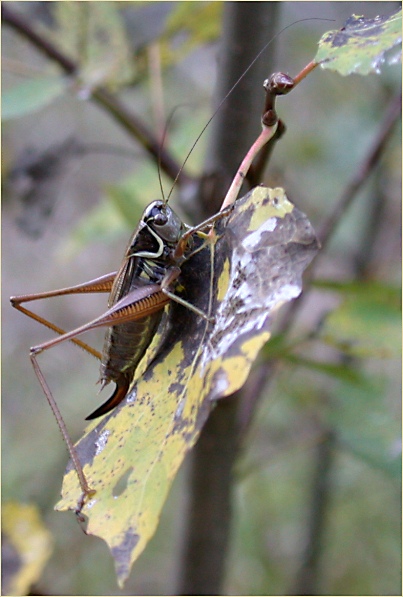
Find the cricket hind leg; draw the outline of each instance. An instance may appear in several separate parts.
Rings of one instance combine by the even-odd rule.
[[[11,297],[10,300],[12,306],[27,316],[55,332],[60,336],[66,333],[63,329],[25,307],[21,307],[23,303],[48,298],[73,294],[110,292],[114,280],[116,276],[116,272],[112,272],[85,283],[61,289],[39,293]],[[76,338],[72,338],[69,340],[99,360],[101,359],[101,353],[82,341]]]
[[[66,333],[66,331],[48,320],[39,316],[31,311],[20,305],[17,306],[13,305],[21,312],[41,324],[55,332],[60,336],[64,336]],[[95,349],[88,344],[79,339],[75,338],[70,338],[70,341],[100,361],[102,356],[100,352]]]
[[[35,373],[45,395],[56,420],[69,453],[73,463],[74,468],[77,474],[82,493],[78,501],[76,509],[76,514],[79,515],[87,499],[92,497],[96,492],[95,490],[90,488],[81,463],[74,445],[71,439],[65,423],[58,406],[54,398],[43,374],[39,366],[36,358],[34,354],[31,354],[30,358]]]
[[[89,282],[75,286],[42,293],[11,297],[11,302],[12,306],[26,315],[60,335],[64,335],[65,331],[51,322],[22,306],[23,303],[41,299],[70,294],[102,292],[109,292],[117,272],[113,272]],[[78,517],[86,501],[95,494],[95,490],[91,489],[85,475],[76,450],[68,432],[67,428],[60,411],[37,361],[35,353],[31,353],[30,358],[34,371],[56,420],[76,471],[82,492],[77,504],[76,511]],[[102,357],[100,353],[87,344],[76,338],[71,338],[72,342],[99,360]]]

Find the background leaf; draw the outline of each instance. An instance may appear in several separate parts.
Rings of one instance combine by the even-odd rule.
[[[53,541],[51,536],[41,520],[36,505],[23,504],[16,502],[5,502],[2,507],[2,595],[24,595],[29,594],[30,587],[41,577],[44,568],[51,554]]]
[[[51,34],[59,47],[80,64],[80,80],[85,86],[90,88],[101,83],[115,89],[130,80],[134,73],[134,65],[127,40],[125,28],[117,10],[116,2],[101,2],[83,3],[70,1],[55,4],[54,14],[55,25]]]
[[[354,73],[365,75],[372,73],[379,73],[381,65],[385,62],[389,64],[401,61],[402,21],[402,15],[401,10],[391,16],[378,16],[374,18],[366,18],[354,15],[348,19],[342,29],[325,33],[319,43],[319,48],[314,60],[324,68],[337,71],[340,75],[348,75]]]
[[[388,380],[366,373],[366,384],[354,385],[342,381],[331,389],[333,405],[327,412],[327,420],[337,428],[340,442],[342,448],[374,469],[379,471],[393,479],[398,487],[401,477],[401,442],[399,441],[400,425],[396,417],[390,416],[386,407],[385,392]]]
[[[49,104],[55,99],[65,92],[68,84],[68,79],[59,75],[43,76],[31,79],[9,88],[2,91],[2,108],[1,117],[3,121],[20,117],[43,108]]]

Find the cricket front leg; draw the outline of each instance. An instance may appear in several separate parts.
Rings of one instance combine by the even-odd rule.
[[[210,323],[214,323],[215,319],[209,316],[201,310],[184,299],[183,299],[170,290],[171,285],[176,281],[179,276],[181,272],[180,268],[176,267],[172,267],[167,273],[163,279],[161,283],[161,291],[170,299],[180,304],[201,317]]]

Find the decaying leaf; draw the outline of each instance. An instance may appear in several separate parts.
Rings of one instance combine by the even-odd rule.
[[[83,507],[83,512],[88,518],[87,532],[102,537],[107,543],[115,560],[118,581],[121,585],[129,574],[131,566],[155,531],[162,508],[173,480],[186,454],[195,443],[215,401],[229,395],[242,386],[259,351],[269,337],[272,323],[279,306],[301,294],[301,275],[318,250],[318,243],[308,219],[289,202],[283,190],[259,187],[238,201],[232,214],[216,226],[217,240],[194,255],[183,267],[182,283],[185,299],[216,319],[213,324],[173,301],[167,315],[168,331],[146,369],[121,405],[95,425],[91,425],[76,447],[90,486],[97,491],[95,497]],[[57,506],[58,510],[75,509],[81,492],[75,471],[69,468],[65,478],[62,499]]]
[[[354,15],[348,19],[342,29],[328,32],[323,35],[319,43],[319,48],[314,60],[324,68],[337,71],[342,75],[348,75],[354,73],[365,75],[372,73],[379,73],[381,65],[386,62],[390,64],[401,61],[402,23],[402,14],[401,10],[390,16],[378,16],[374,18],[366,18]]]

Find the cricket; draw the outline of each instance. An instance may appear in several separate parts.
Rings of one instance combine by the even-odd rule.
[[[144,356],[160,326],[165,308],[173,301],[181,304],[208,321],[214,321],[210,315],[202,312],[179,295],[181,265],[204,247],[214,237],[214,224],[231,213],[244,180],[253,160],[265,144],[282,134],[283,128],[275,110],[275,98],[291,91],[317,64],[311,63],[294,78],[282,73],[272,74],[263,84],[266,97],[261,119],[262,131],[245,156],[235,175],[219,211],[214,215],[193,227],[184,224],[167,202],[182,170],[179,171],[167,198],[156,200],[146,207],[125,251],[121,265],[116,271],[78,285],[50,291],[10,297],[11,305],[22,313],[56,333],[57,337],[32,347],[30,351],[30,358],[34,371],[59,427],[78,477],[82,493],[77,509],[78,514],[85,501],[95,493],[89,486],[73,443],[61,413],[38,363],[38,356],[56,345],[69,340],[100,361],[100,377],[98,381],[102,389],[113,381],[116,388],[108,399],[85,419],[92,420],[108,413],[124,400],[135,378],[137,367]],[[27,303],[49,298],[83,293],[109,293],[108,303],[106,311],[94,319],[68,332],[23,306]],[[221,101],[192,146],[182,165],[182,169],[200,138],[227,98],[273,40],[273,37],[261,50]],[[98,327],[107,328],[103,348],[101,352],[76,337]],[[160,173],[158,171],[162,196],[164,197]],[[276,37],[291,25],[287,25]]]

